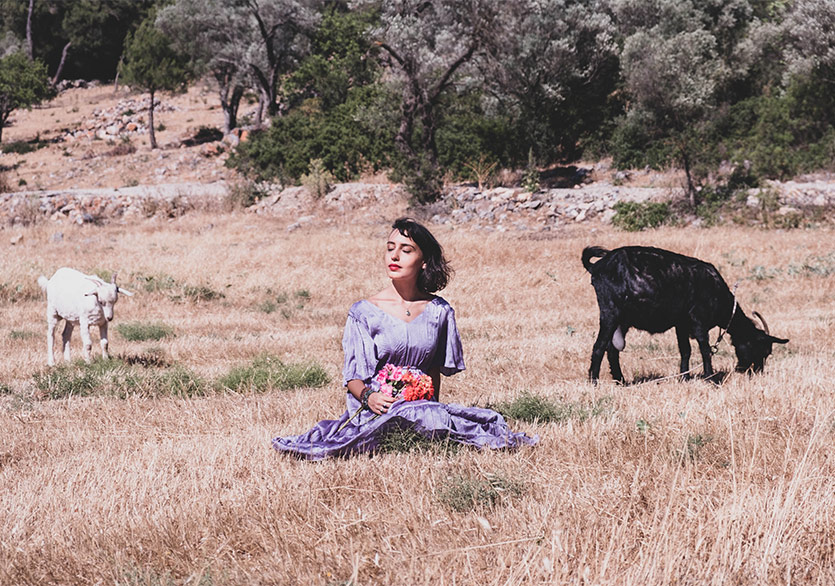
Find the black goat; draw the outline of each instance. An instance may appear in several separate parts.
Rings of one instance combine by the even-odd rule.
[[[755,312],[766,330],[760,330],[735,302],[734,296],[714,266],[698,259],[651,247],[629,246],[610,251],[600,247],[587,247],[582,252],[582,264],[592,276],[591,281],[596,293],[600,312],[600,329],[593,348],[589,377],[593,381],[598,380],[603,354],[607,353],[612,376],[616,381],[624,382],[618,355],[625,346],[625,335],[630,327],[654,333],[660,333],[675,327],[681,359],[680,373],[688,373],[691,352],[690,337],[697,339],[703,361],[705,378],[713,375],[709,330],[714,327],[727,328],[738,359],[737,371],[761,372],[774,343],[784,344],[789,340],[770,336],[766,322]],[[595,258],[601,258],[596,263],[590,261]]]

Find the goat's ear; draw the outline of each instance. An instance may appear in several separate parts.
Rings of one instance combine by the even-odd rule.
[[[115,284],[116,282],[117,274],[119,273],[115,272],[114,272],[111,277],[111,284]]]
[[[778,338],[773,336],[769,336],[769,340],[772,344],[773,343],[785,344],[789,342],[789,339]]]
[[[132,296],[135,294],[127,290],[117,286],[117,292],[128,296]]]

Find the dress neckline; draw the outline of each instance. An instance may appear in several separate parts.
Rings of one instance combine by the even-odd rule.
[[[407,321],[386,311],[368,299],[363,299],[364,302],[370,305],[380,312],[401,323],[408,325],[413,323],[419,319],[426,311],[430,304],[434,303],[438,298],[438,296],[434,296],[429,300],[428,300],[422,311],[411,320]]]

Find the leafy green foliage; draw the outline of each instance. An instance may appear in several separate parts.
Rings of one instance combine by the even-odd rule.
[[[381,87],[367,86],[349,90],[346,102],[326,111],[322,110],[320,100],[312,99],[304,102],[285,116],[274,118],[271,127],[265,131],[254,133],[248,141],[240,144],[229,160],[229,165],[258,180],[278,180],[286,184],[294,184],[308,172],[310,161],[320,159],[324,168],[340,181],[352,180],[364,172],[381,170],[390,164],[393,145],[393,130],[375,125],[380,122],[368,112],[387,102]]]
[[[671,214],[670,209],[668,204],[664,202],[660,203],[650,202],[634,202],[622,201],[615,204],[613,208],[616,213],[612,220],[612,224],[627,231],[640,231],[650,228],[658,227],[667,221]]]
[[[157,29],[152,20],[145,20],[134,33],[126,39],[124,64],[122,68],[122,74],[124,82],[150,92],[182,90],[190,78],[189,60],[187,56],[174,51],[167,36]]]
[[[0,141],[2,141],[2,130],[6,125],[11,114],[14,110],[31,107],[50,97],[51,93],[46,67],[41,61],[30,61],[23,52],[16,52],[7,56],[0,58]]]

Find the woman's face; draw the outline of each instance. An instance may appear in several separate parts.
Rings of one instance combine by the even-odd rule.
[[[385,259],[387,274],[390,279],[407,279],[416,281],[423,267],[423,255],[420,249],[411,238],[405,236],[396,229],[391,232],[388,239]]]

